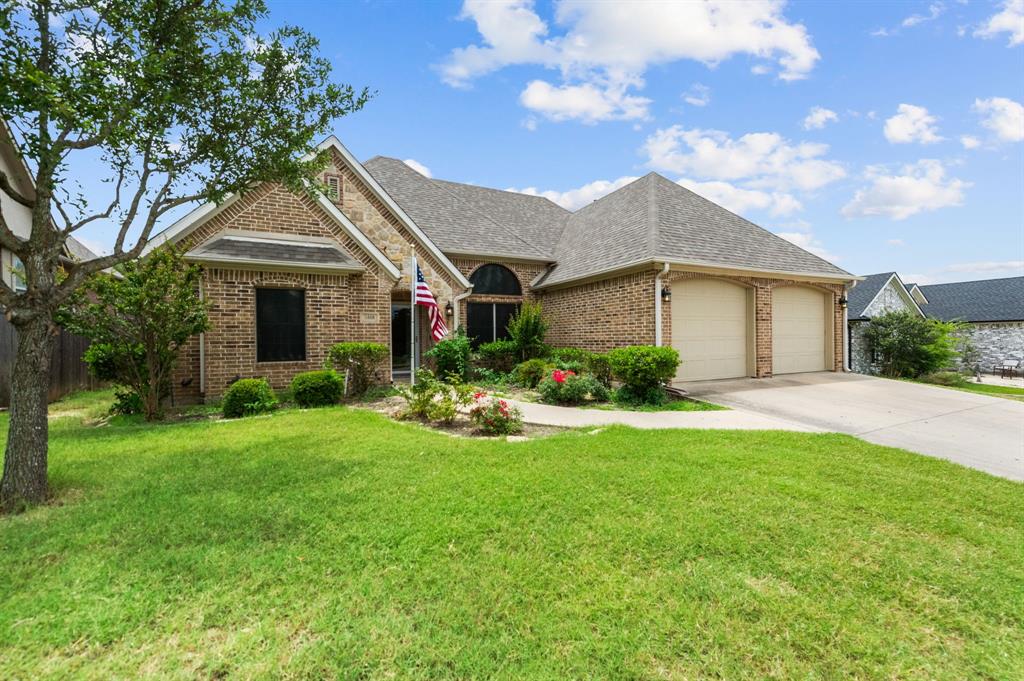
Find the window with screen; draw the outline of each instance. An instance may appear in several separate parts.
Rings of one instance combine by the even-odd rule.
[[[342,198],[341,179],[339,176],[327,175],[325,178],[325,182],[327,189],[327,195],[331,202],[340,203]]]
[[[490,295],[509,295],[518,296],[522,293],[520,284],[514,273],[506,267],[495,264],[488,264],[482,266],[471,275],[470,281],[473,286],[473,295],[483,294]]]
[[[298,289],[282,289],[265,288],[256,290],[256,330],[257,362],[304,361],[306,354],[305,291]]]

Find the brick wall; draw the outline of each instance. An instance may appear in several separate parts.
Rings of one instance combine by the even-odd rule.
[[[550,324],[548,340],[555,347],[577,347],[600,352],[627,345],[654,344],[654,271],[643,271],[563,289],[539,292],[539,297]]]
[[[203,271],[203,294],[209,303],[211,328],[205,335],[206,397],[218,398],[235,377],[266,377],[276,390],[287,387],[295,373],[321,367],[327,349],[336,342],[358,340],[390,343],[390,306],[392,281],[372,258],[308,197],[295,195],[282,187],[268,184],[260,187],[243,197],[187,237],[181,245],[187,247],[199,244],[226,229],[316,237],[332,237],[367,269],[364,273],[352,275],[274,272],[237,268],[209,267]],[[306,290],[306,360],[302,362],[282,362],[260,363],[256,362],[255,289],[262,286],[300,288]],[[175,401],[180,403],[200,400],[199,338],[195,338],[181,351],[173,383]]]

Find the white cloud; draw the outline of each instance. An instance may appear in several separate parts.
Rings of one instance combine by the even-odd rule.
[[[539,190],[535,187],[529,187],[521,189],[511,188],[506,190],[536,196],[543,196],[569,210],[574,211],[638,179],[634,176],[625,176],[611,181],[599,180],[584,185],[580,187],[562,192],[550,190]]]
[[[1009,33],[1008,47],[1024,44],[1024,0],[1004,0],[1001,11],[993,15],[983,24],[974,31],[974,36],[989,39],[998,37],[1003,33]]]
[[[1024,275],[1024,260],[1009,260],[1007,261],[986,261],[955,263],[923,273],[906,274],[903,279],[920,285],[984,279],[989,279]]]
[[[1024,140],[1024,106],[1016,101],[1002,97],[994,97],[987,99],[976,99],[972,108],[982,116],[982,125],[995,133],[996,137],[1001,141],[1016,142]]]
[[[941,2],[935,2],[929,5],[928,14],[914,14],[907,17],[901,22],[901,25],[908,28],[925,22],[934,20],[940,16],[945,10],[945,5]]]
[[[694,106],[703,107],[710,103],[710,88],[700,83],[694,83],[689,90],[682,95],[685,102]]]
[[[699,61],[711,66],[741,53],[773,63],[781,80],[803,79],[813,68],[820,57],[803,25],[789,22],[783,15],[784,3],[772,0],[653,3],[623,3],[563,0],[555,6],[555,24],[565,30],[552,35],[548,24],[535,12],[533,0],[465,0],[460,18],[474,21],[481,38],[481,43],[455,49],[438,68],[444,82],[457,87],[467,86],[472,80],[507,66],[531,64],[558,70],[563,82],[559,85],[534,80],[519,98],[524,105],[541,104],[537,110],[557,120],[575,119],[590,122],[612,118],[646,117],[646,100],[628,92],[644,87],[643,76],[649,67],[686,59]],[[759,63],[756,72],[768,69],[766,63]]]
[[[560,121],[575,119],[588,124],[609,120],[624,120],[646,118],[650,99],[627,95],[625,86],[617,84],[604,88],[591,84],[554,86],[542,80],[533,80],[520,95],[520,102],[527,108],[545,116],[551,120]]]
[[[423,164],[413,159],[405,159],[403,162],[412,169],[428,178],[432,177],[431,170]]]
[[[803,208],[802,204],[791,194],[782,192],[769,192],[753,189],[746,189],[724,181],[699,182],[688,178],[680,178],[676,183],[735,213],[742,215],[752,210],[765,210],[775,216],[789,215]]]
[[[964,148],[969,150],[974,149],[980,146],[981,142],[977,137],[969,135],[962,135],[960,138],[960,142]]]
[[[794,189],[809,191],[817,189],[845,176],[845,171],[839,163],[820,158],[828,151],[828,145],[804,142],[792,144],[777,133],[762,132],[746,134],[735,140],[723,132],[714,130],[684,129],[677,125],[666,129],[660,129],[647,138],[643,148],[648,157],[647,164],[654,169],[686,175],[695,175],[702,180],[744,180],[749,188],[785,190]]]
[[[841,261],[841,257],[828,251],[820,240],[809,229],[805,231],[783,231],[775,232],[776,235],[821,258],[832,262]]]
[[[886,240],[886,244],[890,246],[901,247],[905,245],[905,242],[901,239],[895,238]]]
[[[526,118],[521,122],[521,126],[527,130],[531,132],[536,131],[538,126],[537,119],[531,116]]]
[[[927,108],[903,103],[898,106],[898,113],[885,121],[884,133],[887,140],[892,143],[904,143],[919,142],[923,144],[935,143],[944,139],[937,134],[936,124],[937,119],[928,113]]]
[[[964,190],[971,184],[955,178],[947,178],[945,169],[939,160],[925,159],[903,167],[898,174],[887,174],[883,167],[869,167],[864,174],[871,184],[857,191],[852,200],[840,210],[845,217],[863,217],[882,216],[897,220],[902,220],[923,211],[931,211],[946,207],[962,205],[964,198]]]
[[[837,114],[833,111],[819,106],[815,106],[810,110],[808,115],[803,119],[803,127],[808,130],[813,129],[822,129],[830,122],[837,122],[839,119]]]

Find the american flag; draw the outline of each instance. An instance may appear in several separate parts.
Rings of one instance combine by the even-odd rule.
[[[415,303],[427,308],[430,320],[432,336],[435,341],[439,341],[445,337],[448,333],[448,329],[434,297],[431,292],[420,267],[416,265],[416,274]]]

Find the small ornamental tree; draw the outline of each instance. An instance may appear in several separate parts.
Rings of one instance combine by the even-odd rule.
[[[0,0],[0,113],[11,130],[14,152],[24,158],[32,176],[30,189],[0,171],[0,190],[5,201],[31,215],[30,233],[19,235],[0,213],[0,246],[14,253],[24,265],[25,291],[17,291],[0,281],[0,307],[19,334],[12,374],[12,400],[0,492],[0,511],[18,510],[47,496],[47,379],[55,332],[55,314],[93,274],[140,256],[158,220],[175,208],[195,202],[220,202],[270,180],[297,192],[317,191],[309,181],[326,162],[326,153],[316,153],[315,145],[338,118],[363,107],[368,93],[331,82],[331,63],[319,55],[317,39],[296,27],[263,28],[267,13],[264,0],[106,0],[94,4],[77,0]],[[72,264],[62,261],[66,240],[86,225],[104,226],[113,236],[111,253]],[[87,202],[75,178],[87,175],[107,182],[108,191]]]
[[[961,326],[955,323],[923,318],[908,311],[892,311],[873,318],[867,325],[864,336],[867,346],[881,357],[880,366],[882,375],[890,377],[904,377],[913,378],[950,367],[957,355],[957,344]]]
[[[162,418],[164,400],[170,395],[172,374],[180,348],[192,337],[208,328],[207,305],[197,296],[201,269],[185,262],[179,252],[169,247],[161,247],[144,260],[125,263],[117,276],[101,272],[86,282],[59,316],[66,328],[89,339],[105,351],[90,365],[96,375],[129,388],[139,397],[147,421]]]
[[[509,322],[507,327],[509,338],[513,342],[518,361],[523,361],[544,355],[548,349],[544,341],[549,326],[543,316],[542,306],[539,302],[525,301],[515,315]]]

